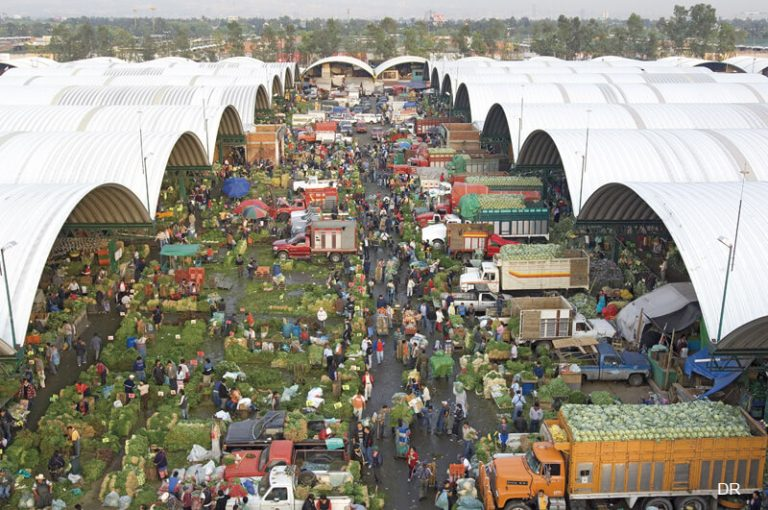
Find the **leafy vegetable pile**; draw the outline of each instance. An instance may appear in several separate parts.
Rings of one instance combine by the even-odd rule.
[[[528,188],[539,187],[543,186],[541,180],[535,177],[517,176],[493,176],[474,175],[466,177],[466,182],[469,184],[482,184],[491,187],[512,187],[516,186]]]
[[[505,261],[528,260],[546,260],[559,257],[562,253],[563,249],[560,245],[552,244],[522,244],[514,245],[510,244],[501,247],[500,254],[501,259]]]
[[[750,435],[748,424],[737,408],[720,402],[696,401],[696,402],[657,406],[635,405],[563,405],[561,410],[570,427],[576,442],[635,440],[663,440],[699,438],[745,437]]]

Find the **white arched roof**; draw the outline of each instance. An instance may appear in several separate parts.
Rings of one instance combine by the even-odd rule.
[[[483,136],[493,137],[506,136],[513,145],[516,154],[518,150],[518,140],[523,141],[535,130],[585,130],[588,124],[593,130],[604,129],[768,129],[768,104],[638,104],[634,105],[614,104],[537,104],[523,105],[522,112],[520,103],[497,103],[491,107],[483,125]]]
[[[358,68],[366,72],[373,78],[375,75],[374,69],[366,63],[354,57],[341,55],[337,56],[327,57],[314,62],[302,72],[305,73],[314,67],[321,66],[325,64],[347,64]]]
[[[415,64],[427,64],[428,60],[422,57],[407,55],[403,56],[399,56],[385,61],[378,65],[374,70],[375,77],[390,68],[410,63]]]
[[[209,107],[233,105],[237,110],[245,127],[254,125],[256,109],[269,109],[271,102],[271,96],[263,85],[223,86],[219,87],[159,86],[114,87],[100,86],[85,87],[73,86],[49,86],[3,87],[0,76],[0,105],[85,105],[98,106],[129,105],[133,106],[150,105],[182,106],[187,105],[202,106],[204,102]]]
[[[558,104],[588,104],[689,103],[768,103],[768,80],[764,83],[718,83],[672,84],[663,83],[651,84],[615,84],[593,83],[512,84],[494,83],[486,84],[474,82],[459,87],[455,100],[455,108],[460,109],[470,109],[473,121],[484,120],[491,106],[502,98],[508,103],[520,103],[521,99],[527,104],[541,103]]]
[[[756,73],[761,74],[768,71],[768,57],[762,57],[736,56],[724,60],[728,63],[736,66],[748,73]]]
[[[644,182],[718,182],[740,181],[745,164],[750,170],[749,180],[768,181],[768,129],[698,130],[590,130],[588,149],[586,143],[586,129],[562,130],[535,131],[525,141],[517,159],[517,165],[536,165],[563,166],[575,215],[579,213],[579,196],[583,204],[600,187],[609,183]],[[588,154],[582,180],[583,157],[586,150]]]
[[[4,60],[0,60],[0,64],[11,66],[16,69],[33,68],[33,69],[40,68],[46,68],[60,65],[56,61],[43,57],[28,57],[24,58],[16,58]]]
[[[646,220],[656,217],[662,221],[674,240],[684,261],[698,298],[700,308],[711,339],[716,339],[723,297],[729,249],[717,240],[723,235],[733,244],[742,183],[736,182],[700,183],[644,183],[630,182],[623,185],[609,184],[599,189],[585,205],[583,215],[585,220]],[[745,182],[743,200],[733,269],[730,273],[725,305],[721,342],[723,348],[732,343],[740,344],[756,342],[765,350],[766,337],[764,328],[756,338],[738,338],[741,327],[768,315],[768,300],[762,298],[768,278],[768,267],[765,263],[765,254],[768,250],[768,236],[764,233],[768,215],[764,200],[768,194],[768,182]]]
[[[68,221],[75,223],[147,223],[149,219],[141,200],[133,193],[120,185],[84,183],[78,184],[44,184],[1,185],[0,190],[0,242],[3,246],[13,241],[18,244],[5,252],[8,282],[14,316],[14,328],[18,346],[23,345],[28,323],[41,275],[50,251],[63,225]],[[5,355],[12,354],[12,335],[6,293],[4,289],[0,294],[0,352]]]
[[[200,106],[33,106],[0,106],[0,131],[61,132],[138,132],[140,111],[142,129],[149,133],[191,131],[204,142],[208,155],[209,164],[213,162],[213,155],[218,135],[236,136],[244,136],[243,127],[236,110],[231,106],[213,106],[204,108]]]
[[[235,64],[239,66],[255,66],[264,65],[265,62],[255,58],[242,56],[236,57],[230,57],[219,61],[219,63],[226,64]]]
[[[154,217],[165,171],[167,166],[208,166],[204,148],[197,136],[190,132],[162,133],[145,132],[143,138],[143,151],[146,161],[148,178],[145,182],[142,166],[142,153],[138,132],[96,133],[72,132],[68,133],[2,132],[0,136],[0,160],[5,161],[0,173],[0,187],[16,184],[82,184],[107,182],[121,184],[143,199],[145,207],[147,200],[147,186],[149,190],[149,210]]]

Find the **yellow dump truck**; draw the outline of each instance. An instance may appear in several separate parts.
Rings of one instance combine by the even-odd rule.
[[[486,509],[523,510],[535,509],[541,490],[548,497],[550,510],[597,508],[612,508],[616,505],[635,510],[706,510],[713,507],[717,496],[738,487],[740,494],[748,497],[755,490],[762,490],[767,438],[765,430],[741,409],[713,402],[661,406],[633,406],[629,405],[609,406],[563,406],[556,419],[545,421],[541,431],[547,441],[538,442],[524,455],[497,455],[486,465],[480,465],[478,491]],[[694,422],[684,418],[689,411]],[[710,421],[708,412],[717,417]]]

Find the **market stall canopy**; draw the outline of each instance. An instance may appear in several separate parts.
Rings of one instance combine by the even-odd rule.
[[[662,286],[649,293],[644,295],[628,304],[619,313],[616,320],[618,332],[625,340],[633,341],[637,339],[638,325],[643,332],[647,326],[652,324],[660,330],[670,334],[674,331],[681,331],[693,325],[701,316],[701,312],[693,285],[689,282],[684,283],[673,283]]]
[[[248,180],[244,178],[229,178],[224,181],[222,190],[224,194],[231,198],[239,198],[245,196],[250,189],[250,184]]]
[[[175,257],[188,257],[196,255],[200,250],[200,244],[166,244],[161,249],[160,253],[162,256]]]
[[[688,356],[685,363],[684,372],[689,377],[694,373],[701,375],[709,379],[713,380],[713,386],[706,392],[700,395],[699,398],[705,398],[725,388],[741,376],[745,368],[749,366],[754,361],[753,357],[718,359],[717,355],[712,353],[705,349],[701,349],[700,351]]]

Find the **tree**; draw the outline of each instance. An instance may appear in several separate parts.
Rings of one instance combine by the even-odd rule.
[[[276,58],[278,38],[279,39],[277,30],[273,26],[272,24],[265,24],[262,30],[260,45],[260,58],[265,61],[274,61]]]
[[[289,22],[285,26],[285,51],[291,59],[297,48],[296,41],[296,26]]]
[[[704,58],[706,54],[712,50],[718,35],[716,10],[710,4],[697,4],[691,7],[690,12],[689,36],[692,39],[690,45],[693,55],[700,58]]]
[[[225,39],[228,53],[233,56],[242,56],[244,52],[244,39],[242,27],[235,19],[227,23],[226,28]]]
[[[626,25],[626,32],[628,47],[627,49],[630,54],[635,57],[640,56],[644,53],[646,38],[646,30],[642,19],[637,13],[632,13],[627,20]]]
[[[178,25],[175,30],[172,45],[173,51],[182,57],[188,58],[192,57],[190,42],[189,31],[187,27],[183,25]]]
[[[675,50],[679,50],[683,48],[689,33],[688,13],[688,9],[680,5],[675,5],[673,9],[673,16],[668,20],[661,18],[658,24],[661,31],[673,45]]]
[[[734,51],[739,38],[739,34],[736,30],[734,26],[729,23],[721,23],[717,36],[717,51],[720,56],[723,57]]]
[[[151,34],[148,31],[144,33],[142,40],[142,51],[141,53],[143,62],[149,61],[155,59],[157,55],[157,48],[154,40]]]
[[[452,41],[454,45],[457,49],[459,53],[464,54],[468,53],[469,49],[469,38],[471,33],[469,25],[465,23],[460,27],[458,31],[452,34]]]
[[[552,20],[537,20],[532,24],[533,32],[531,46],[531,50],[539,55],[556,56],[562,56],[563,52],[558,39],[558,33],[557,26]]]
[[[429,53],[433,46],[433,42],[428,31],[426,23],[420,20],[413,25],[405,28],[402,33],[404,49],[405,54],[424,57],[428,57]]]

